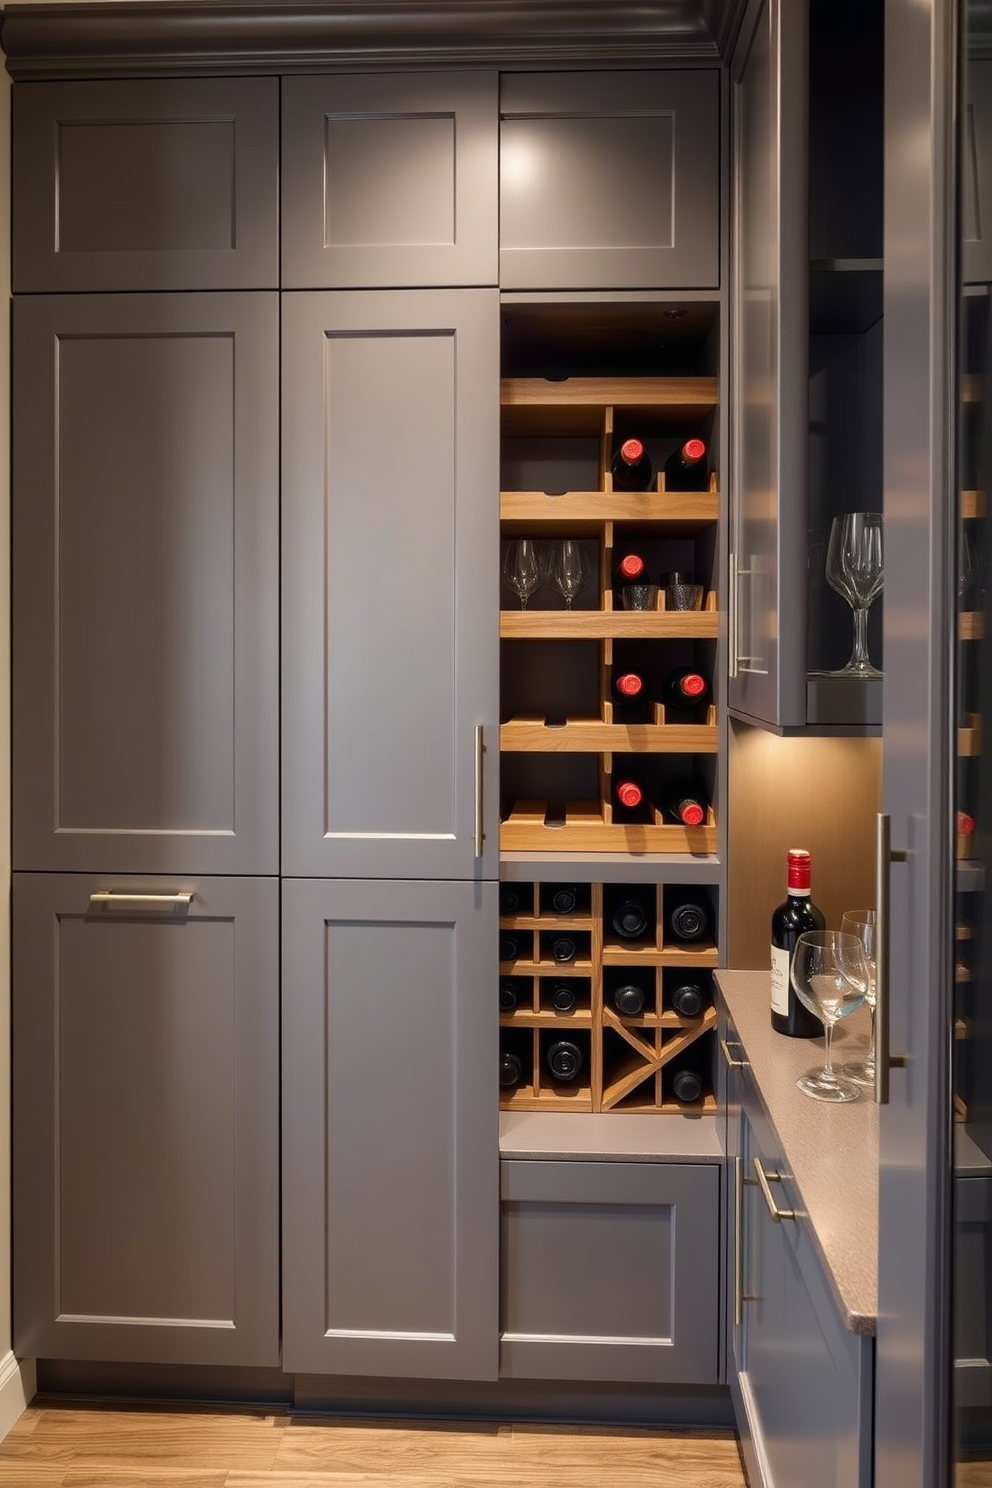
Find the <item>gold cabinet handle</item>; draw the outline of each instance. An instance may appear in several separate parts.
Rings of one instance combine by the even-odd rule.
[[[116,908],[129,909],[188,910],[194,896],[193,891],[184,891],[169,893],[98,891],[90,894],[89,901],[91,906],[102,909],[111,909]]]
[[[890,1077],[891,1067],[906,1067],[906,1055],[893,1055],[890,1051],[889,965],[890,961],[890,864],[908,861],[908,852],[903,849],[893,850],[891,846],[891,820],[889,814],[879,813],[876,819],[876,907],[875,946],[876,978],[875,1028],[876,1040],[875,1067],[875,1098],[878,1105],[889,1103]]]
[[[783,1175],[776,1171],[765,1173],[758,1158],[754,1156],[753,1163],[757,1185],[760,1189],[771,1217],[776,1223],[784,1219],[797,1219],[797,1211],[789,1209],[780,1209],[777,1205],[770,1189],[770,1181],[782,1181]]]
[[[483,764],[485,752],[483,725],[477,725],[475,731],[475,810],[474,833],[474,855],[477,860],[482,858],[485,838],[484,819],[484,791]]]
[[[739,1049],[743,1047],[740,1042],[735,1040],[729,1041],[724,1039],[720,1039],[720,1045],[726,1066],[730,1069],[749,1068],[749,1061],[741,1059],[735,1059],[730,1052],[731,1047]]]
[[[737,1327],[741,1326],[743,1313],[743,1266],[742,1249],[743,1203],[742,1160],[738,1154],[734,1159],[735,1179],[734,1218],[734,1323]]]

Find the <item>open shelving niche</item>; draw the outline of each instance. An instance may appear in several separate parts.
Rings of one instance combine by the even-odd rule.
[[[680,968],[710,973],[719,963],[719,758],[724,734],[717,675],[720,488],[715,460],[705,492],[666,492],[662,470],[666,456],[691,434],[702,434],[711,453],[720,450],[719,378],[714,375],[570,375],[504,377],[501,384],[501,426],[504,456],[500,511],[501,537],[580,538],[588,543],[593,578],[570,610],[547,583],[524,610],[504,583],[501,605],[501,874],[535,895],[532,913],[500,916],[500,927],[533,936],[533,954],[499,968],[527,988],[521,1006],[500,1016],[501,1036],[524,1050],[525,1078],[515,1090],[500,1095],[503,1112],[715,1113],[714,1007],[694,1019],[680,1018],[667,1004],[668,977]],[[640,666],[655,681],[675,665],[699,665],[713,680],[713,701],[694,721],[672,720],[657,702],[633,723],[610,701],[610,675],[617,664]],[[619,820],[610,803],[612,773],[627,758],[655,787],[673,774],[702,776],[712,803],[698,829],[671,823],[653,805],[642,820]],[[654,610],[630,611],[616,605],[612,574],[625,547],[636,544],[648,558],[652,583],[665,571],[690,569],[705,588],[701,611],[667,611],[662,583]],[[657,913],[650,941],[630,948],[604,932],[603,888],[625,882],[654,886]],[[687,946],[664,942],[665,897],[679,887],[705,886],[712,903],[713,937]],[[645,440],[656,473],[651,490],[613,492],[609,464],[618,441],[634,432]],[[645,971],[655,992],[640,1017],[621,1017],[603,996],[618,967]],[[557,1084],[547,1075],[544,1057],[549,1038],[572,1034],[587,1053],[583,1075],[572,1085]],[[589,907],[583,914],[563,917],[541,910],[540,882],[587,880]],[[669,1087],[670,1065],[692,1046],[709,1088],[699,1101],[687,1107],[674,1100]],[[554,928],[586,932],[590,955],[566,968],[542,954],[542,934]],[[574,1012],[562,1014],[550,1008],[541,983],[561,977],[574,977],[585,989]]]

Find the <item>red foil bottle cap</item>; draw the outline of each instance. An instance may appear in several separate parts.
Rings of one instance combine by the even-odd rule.
[[[684,825],[692,827],[701,825],[705,815],[702,807],[698,802],[689,801],[681,804],[679,810],[679,815]]]
[[[633,580],[641,578],[645,572],[644,560],[638,554],[630,554],[623,558],[619,566],[619,570],[624,579]]]
[[[641,788],[635,781],[623,780],[618,784],[616,793],[619,800],[623,806],[630,808],[639,806],[643,798],[643,792]]]
[[[620,455],[627,464],[635,464],[643,457],[644,451],[643,443],[638,438],[631,438],[624,441],[620,448]]]
[[[643,690],[643,680],[636,672],[629,672],[620,675],[617,680],[617,690],[627,697],[637,697]]]
[[[973,817],[965,812],[959,812],[957,820],[957,831],[963,834],[967,834],[975,831],[975,821]]]
[[[698,438],[692,438],[683,445],[682,453],[685,460],[694,463],[699,461],[705,456],[706,448],[704,441]]]
[[[789,889],[809,890],[811,885],[811,859],[808,851],[800,849],[790,849],[788,853],[788,885]]]
[[[697,697],[705,691],[706,685],[705,679],[699,674],[691,673],[682,678],[680,685],[680,689],[686,696]]]

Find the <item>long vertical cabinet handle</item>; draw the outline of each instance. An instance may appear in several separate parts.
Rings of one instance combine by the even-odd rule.
[[[890,866],[893,861],[903,862],[908,860],[907,850],[891,848],[891,820],[889,814],[879,813],[876,820],[876,932],[875,940],[876,986],[875,1024],[876,1040],[875,1067],[875,1098],[878,1105],[889,1103],[889,1078],[891,1067],[906,1067],[906,1055],[893,1055],[890,1051],[890,992],[889,979],[890,957]]]
[[[738,592],[737,552],[730,552],[728,560],[728,675],[732,679],[738,675],[738,618],[737,614]]]
[[[734,1325],[740,1328],[743,1318],[743,1185],[742,1158],[737,1154],[734,1159],[734,1179],[735,1183],[734,1206]]]
[[[475,810],[474,833],[474,855],[476,859],[482,859],[485,839],[484,818],[484,759],[485,749],[483,725],[476,725],[475,732]]]

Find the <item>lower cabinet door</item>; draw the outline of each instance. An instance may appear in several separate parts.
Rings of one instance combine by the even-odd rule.
[[[276,879],[16,874],[13,889],[13,1186],[14,1347],[18,1356],[193,1364],[272,1365],[279,1361],[278,888]]]
[[[522,1378],[708,1384],[718,1382],[719,1208],[719,1165],[584,1161],[532,1161],[509,1159],[502,1163],[501,1375]]]
[[[497,1377],[498,1111],[497,886],[496,882],[285,880],[283,890],[283,1244],[284,1368],[297,1373],[484,1379]]]

